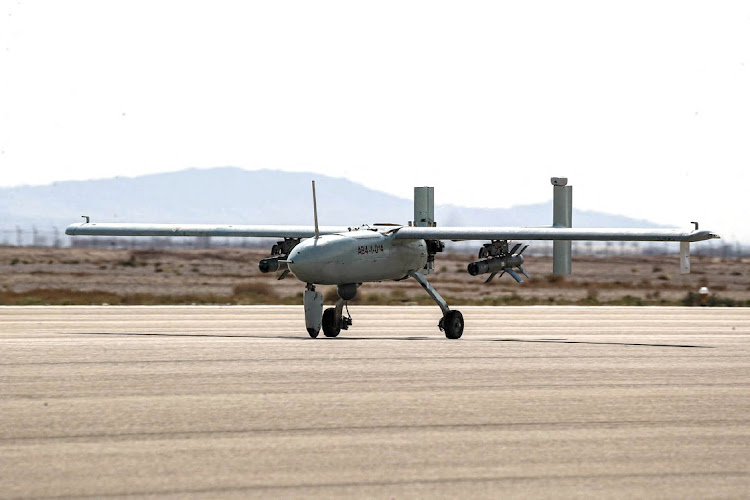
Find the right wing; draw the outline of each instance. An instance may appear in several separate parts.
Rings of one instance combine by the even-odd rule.
[[[288,238],[307,238],[315,236],[315,228],[311,226],[271,225],[223,225],[201,224],[162,224],[140,223],[76,223],[68,226],[64,233],[68,235],[123,236],[181,236],[202,237],[206,236],[225,237],[265,237]],[[351,228],[342,226],[322,226],[318,229],[321,235],[347,232]]]

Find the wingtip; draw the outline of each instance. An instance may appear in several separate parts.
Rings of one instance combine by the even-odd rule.
[[[689,241],[703,241],[713,239],[721,239],[721,236],[717,234],[710,231],[704,230],[699,231],[695,230],[691,233],[695,239]]]

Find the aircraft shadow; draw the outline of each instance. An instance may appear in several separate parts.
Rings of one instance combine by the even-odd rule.
[[[329,338],[322,336],[315,339],[308,336],[259,335],[245,335],[193,334],[169,333],[129,332],[65,332],[60,335],[90,335],[115,336],[138,336],[183,338],[187,337],[196,338],[238,338],[275,339],[321,341],[345,341],[349,340],[362,341],[392,340],[409,341],[445,341],[441,338],[421,337],[345,337]]]
[[[710,346],[691,345],[669,344],[641,343],[613,342],[574,341],[562,339],[543,339],[535,340],[513,339],[485,339],[485,341],[498,342],[540,343],[550,343],[573,344],[602,345],[613,346],[611,345],[628,346],[663,347],[682,348],[699,348],[710,349],[716,347]]]
[[[244,335],[240,334],[236,335],[204,334],[170,333],[131,332],[61,332],[60,335],[87,335],[110,336],[114,337],[119,336],[134,336],[157,337],[188,338],[250,338],[273,339],[305,340],[305,337],[261,335]]]
[[[345,336],[333,338],[329,338],[322,336],[315,339],[303,336],[259,335],[235,335],[201,334],[160,333],[138,332],[66,332],[62,335],[89,335],[122,336],[166,337],[213,338],[247,338],[319,341],[372,341],[385,340],[408,341],[422,341],[445,342],[445,338],[439,337],[353,337]],[[498,339],[464,338],[458,342],[498,342],[574,344],[612,346],[659,347],[676,348],[694,348],[711,349],[716,347],[710,346],[679,344],[668,344],[646,343],[578,341],[562,339],[522,339],[504,338]]]

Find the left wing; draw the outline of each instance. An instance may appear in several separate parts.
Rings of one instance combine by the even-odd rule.
[[[467,240],[543,240],[588,241],[660,241],[693,242],[719,238],[719,236],[709,231],[688,231],[677,229],[653,229],[581,228],[566,228],[544,227],[540,228],[524,227],[420,227],[411,226],[398,229],[394,237],[398,239],[441,239],[458,241]]]
[[[513,255],[515,250],[507,251],[507,240],[595,241],[651,241],[680,242],[680,267],[683,274],[690,272],[689,247],[691,243],[720,237],[709,231],[670,229],[642,229],[592,228],[588,229],[556,227],[527,228],[519,227],[420,227],[410,226],[399,228],[394,237],[402,239],[449,240],[479,240],[506,241],[505,248],[492,258],[481,263],[501,266],[496,269],[488,281],[500,270],[510,273],[519,283],[521,278],[512,272],[511,260],[503,260],[509,258],[523,258],[519,255]],[[571,262],[571,251],[570,246],[559,248],[556,244],[553,250],[553,273],[558,274],[570,274]],[[477,272],[491,272],[493,270],[483,271],[476,267]],[[519,270],[525,274],[524,270],[519,266]]]

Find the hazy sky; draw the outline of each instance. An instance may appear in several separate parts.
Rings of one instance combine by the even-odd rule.
[[[0,185],[43,184],[61,180],[129,176],[194,167],[232,166],[318,172],[347,178],[374,188],[410,198],[414,185],[435,185],[437,202],[489,207],[538,202],[551,198],[550,176],[569,176],[576,206],[684,225],[693,219],[731,239],[750,239],[747,199],[750,162],[750,1],[537,2],[341,1],[227,2],[151,1],[0,1]]]

